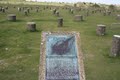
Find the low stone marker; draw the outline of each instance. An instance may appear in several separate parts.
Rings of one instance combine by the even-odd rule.
[[[28,8],[27,7],[27,12],[30,13],[30,9]]]
[[[74,17],[74,21],[83,21],[83,16],[81,15],[75,15]]]
[[[24,10],[24,15],[27,16],[28,16],[28,14],[27,10]]]
[[[2,11],[4,14],[6,10],[4,9],[6,8],[2,8]]]
[[[16,8],[14,5],[13,8]]]
[[[58,10],[54,9],[53,12],[53,14],[56,14],[56,11]]]
[[[16,15],[14,14],[9,14],[8,16],[8,20],[11,21],[16,21]]]
[[[60,17],[59,16],[59,11],[56,11],[56,16]]]
[[[36,9],[36,12],[39,12],[39,9]]]
[[[107,11],[107,14],[110,15],[111,15],[111,11]]]
[[[106,16],[106,12],[103,12],[103,16]]]
[[[36,23],[34,22],[28,22],[27,25],[27,29],[28,31],[32,31],[32,32],[36,31]]]
[[[106,31],[106,25],[97,25],[97,27],[96,31],[97,35],[101,35],[99,36],[105,35]]]
[[[70,12],[71,12],[72,15],[74,12],[74,10],[72,8]]]
[[[2,11],[2,7],[0,5],[0,11]]]
[[[86,14],[86,16],[89,16],[89,11],[87,11]]]
[[[117,20],[120,20],[120,15],[117,15]]]
[[[62,27],[63,25],[63,18],[58,18],[58,27]]]
[[[92,14],[96,13],[94,12],[96,11],[92,11]]]
[[[5,6],[5,9],[8,9],[8,6]]]
[[[110,56],[114,57],[119,56],[120,56],[120,35],[114,35],[113,38],[111,51]]]
[[[21,9],[22,8],[18,7],[18,11],[21,11]]]

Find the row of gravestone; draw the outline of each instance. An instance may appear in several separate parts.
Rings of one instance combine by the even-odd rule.
[[[105,17],[107,15],[111,15],[112,13],[112,11],[99,9],[92,9],[88,10],[90,9],[86,9],[82,8],[84,9],[80,8],[76,8],[72,7],[73,8],[69,7],[67,7],[64,9],[68,9],[71,14],[72,14],[76,11],[85,11],[86,16],[90,16],[88,15],[96,13],[102,13]],[[39,11],[41,7],[38,6],[34,8],[32,7],[17,7],[18,11],[22,12],[20,11],[24,12],[25,15],[29,15],[27,14],[31,12],[29,11],[34,9],[36,12],[40,12]],[[6,6],[4,7],[0,6],[0,11],[2,12],[4,12],[10,7]],[[43,7],[44,11],[46,9],[50,9],[50,10],[55,7],[50,7],[46,6],[48,7]],[[59,15],[59,11],[56,10],[60,8],[58,6],[57,8],[52,11],[56,11],[54,10],[58,11],[56,12],[58,17]],[[117,19],[120,19],[120,15],[117,15]],[[63,9],[65,8],[64,7],[62,8]],[[15,7],[14,6],[14,8],[15,8]]]
[[[103,13],[104,16],[109,15],[113,14],[112,13],[112,12],[108,10],[95,9],[87,10],[89,9],[75,8],[74,7],[72,8],[66,7],[65,9],[68,9],[71,14],[72,14],[76,11],[74,10],[78,11],[82,11],[80,10],[87,11],[85,12],[86,16],[90,16],[88,15],[96,13],[98,12]],[[16,7],[18,8],[18,11],[22,12],[21,11],[25,13],[23,14],[27,16],[29,12],[30,14],[30,10],[33,10],[33,7]],[[59,17],[60,14],[58,10],[59,8],[59,7],[55,9],[53,9],[53,14],[57,14],[55,15]],[[1,12],[5,12],[5,10],[6,10],[10,7],[6,6],[4,7],[0,6],[0,10]],[[39,12],[40,7],[38,6],[34,8],[36,12]],[[48,7],[43,7],[44,11],[46,9],[50,9],[50,10],[55,7],[50,7],[46,6]],[[118,20],[120,20],[120,15],[118,14],[116,18]],[[63,10],[64,8],[65,7],[62,8]],[[14,8],[16,8],[15,6]]]
[[[115,56],[120,55],[120,35],[114,35],[113,40],[111,51],[111,56]],[[106,34],[106,25],[97,25],[97,27],[96,31],[97,35],[98,35],[102,36]],[[34,22],[28,22],[27,25],[27,30],[32,31],[32,32],[36,31],[36,23]],[[16,15],[15,14],[11,14],[9,15],[8,16],[8,20],[11,21],[16,21]],[[79,15],[77,15],[74,17],[74,21],[83,21],[83,16]],[[58,27],[62,27],[63,25],[63,18],[58,18]]]

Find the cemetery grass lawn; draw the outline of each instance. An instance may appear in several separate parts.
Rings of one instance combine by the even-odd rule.
[[[113,23],[115,23],[120,22],[115,19],[117,17],[113,16],[104,16],[99,13],[95,14],[91,14],[90,16],[86,17],[85,16],[85,21],[81,22],[74,22],[73,19],[73,14],[69,14],[67,10],[64,10],[60,9],[60,14],[64,19],[64,27],[58,28],[57,25],[57,17],[52,15],[52,11],[48,10],[44,10],[41,8],[42,11],[39,11],[37,14],[33,9],[28,16],[24,16],[23,12],[18,12],[17,9],[11,8],[14,6],[10,5],[9,6],[10,9],[5,13],[1,13],[0,11],[0,80],[38,80],[39,59],[40,55],[40,51],[41,33],[43,31],[76,31],[80,32],[81,42],[81,48],[84,55],[84,61],[86,77],[87,80],[119,80],[120,78],[119,73],[120,75],[120,57],[114,58],[109,57],[110,49],[111,47],[112,37],[115,33],[120,35],[120,28],[118,29],[112,29],[112,30],[108,27]],[[96,35],[96,25],[98,24],[105,24],[107,27],[107,33],[106,35],[101,37]],[[32,21],[36,22],[37,26],[37,32],[28,32],[26,29],[26,24],[28,21]],[[7,21],[6,15],[10,13],[15,13],[17,17],[17,22],[13,22]],[[77,12],[74,14],[85,14],[82,12],[78,13]],[[23,6],[21,5],[20,5],[18,6]]]

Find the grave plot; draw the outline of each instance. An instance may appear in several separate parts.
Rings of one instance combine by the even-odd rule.
[[[78,48],[79,41],[78,43],[79,37],[79,33],[73,32],[43,32],[42,37],[41,49],[40,58],[39,76],[39,80],[85,80],[84,70],[82,57],[82,53],[79,51],[81,51],[79,47]]]

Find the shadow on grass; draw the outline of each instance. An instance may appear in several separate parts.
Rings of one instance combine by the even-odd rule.
[[[31,20],[33,21],[40,22],[38,21],[47,22],[56,22],[58,20],[52,19],[35,19]]]
[[[23,20],[18,20],[14,21],[2,20],[4,21],[0,21],[0,23],[4,23],[13,22],[13,23],[18,22],[26,22]]]
[[[120,60],[120,55],[119,55],[115,57],[116,56],[111,56],[110,52],[107,54],[103,54],[103,56],[110,60],[111,60],[111,62],[115,60]]]
[[[25,34],[30,33],[41,33],[42,31],[43,30],[39,30],[33,31],[26,30],[22,32]]]
[[[77,22],[83,23],[87,21],[85,20],[79,21],[73,20],[73,22],[79,23]]]
[[[71,26],[67,26],[65,25],[64,27],[64,25],[60,27],[56,26],[59,28],[66,28]]]

